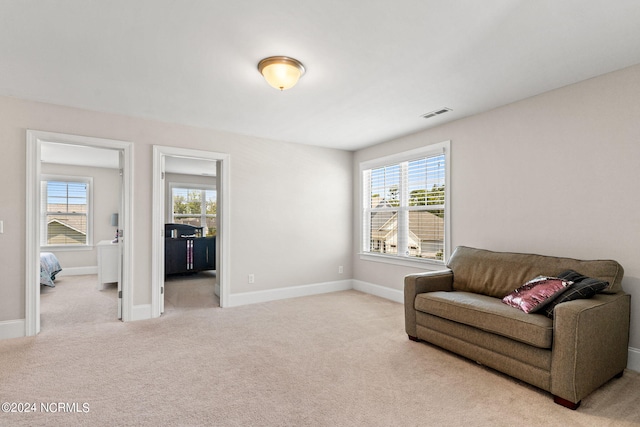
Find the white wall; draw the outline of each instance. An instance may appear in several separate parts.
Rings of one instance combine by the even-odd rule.
[[[97,267],[97,250],[95,246],[100,240],[111,240],[115,238],[116,227],[111,226],[111,215],[118,212],[120,196],[120,178],[118,169],[42,163],[40,173],[57,175],[87,177],[93,177],[93,186],[91,190],[93,194],[93,241],[94,247],[90,250],[75,250],[68,248],[61,250],[42,248],[41,251],[53,252],[59,260],[63,270],[71,268],[84,267]]]
[[[613,258],[625,267],[623,289],[632,295],[631,347],[640,348],[640,154],[640,66],[635,66],[540,95],[481,114],[453,122],[413,135],[358,151],[354,157],[354,206],[359,206],[357,182],[358,162],[425,145],[451,139],[452,244],[508,251],[530,252],[587,259]],[[419,270],[363,261],[354,255],[354,279],[401,290],[403,285],[403,275]],[[359,213],[357,207],[354,211],[354,242],[360,242]]]
[[[0,192],[3,202],[0,206],[0,220],[4,221],[4,234],[0,234],[0,272],[1,276],[0,321],[25,319],[25,244],[26,130],[30,129],[88,136],[133,142],[134,188],[133,224],[131,234],[133,241],[133,305],[151,304],[151,292],[152,145],[175,146],[230,154],[230,248],[231,253],[230,294],[335,281],[351,277],[352,152],[292,144],[149,120],[95,112],[9,98],[0,96],[0,141],[3,151],[0,161]],[[255,283],[250,286],[246,281],[249,273],[255,274]],[[338,265],[346,266],[344,274],[338,275]]]

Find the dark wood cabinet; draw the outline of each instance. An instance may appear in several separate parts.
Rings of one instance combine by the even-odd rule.
[[[204,237],[200,238],[194,239],[193,244],[193,261],[194,269],[199,271],[206,270],[215,270],[215,237]]]
[[[173,274],[192,273],[208,270],[215,270],[216,266],[215,262],[216,256],[216,244],[215,237],[195,237],[199,234],[194,231],[195,227],[188,229],[184,228],[189,226],[178,224],[165,224],[165,244],[165,275]],[[172,233],[177,237],[171,238],[171,230],[181,230],[177,233]]]
[[[173,239],[169,238],[165,238],[165,275],[180,273],[187,271],[187,243],[186,239],[179,238]]]

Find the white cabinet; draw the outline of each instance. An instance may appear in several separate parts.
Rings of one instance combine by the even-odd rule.
[[[118,271],[119,251],[120,247],[119,243],[113,243],[108,240],[98,242],[97,247],[98,273],[98,288],[99,290],[103,289],[103,283],[109,283],[118,282]]]

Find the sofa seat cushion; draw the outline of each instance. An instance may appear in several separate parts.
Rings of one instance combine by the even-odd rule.
[[[553,320],[541,314],[529,314],[510,306],[503,304],[500,299],[473,293],[458,291],[439,291],[417,294],[415,301],[415,309],[419,311],[474,327],[540,348],[551,348],[553,339]]]

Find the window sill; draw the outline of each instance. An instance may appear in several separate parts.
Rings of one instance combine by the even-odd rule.
[[[58,251],[87,251],[95,249],[93,245],[79,245],[75,246],[67,245],[69,246],[61,245],[53,245],[51,246],[41,246],[40,249],[41,252]]]
[[[391,264],[419,268],[424,268],[432,270],[439,270],[445,267],[445,263],[442,261],[431,260],[427,259],[407,258],[386,255],[366,253],[360,253],[359,255],[361,260]]]

